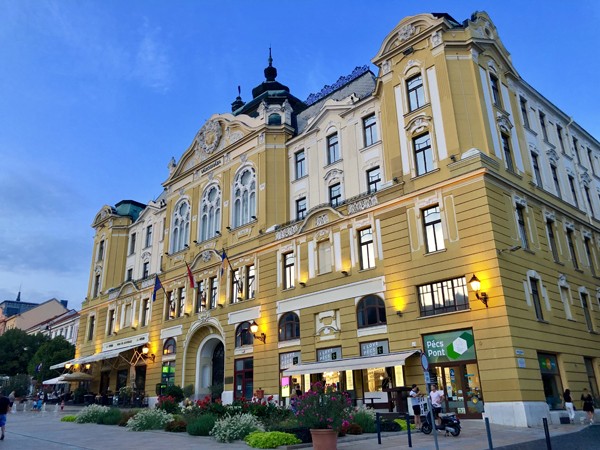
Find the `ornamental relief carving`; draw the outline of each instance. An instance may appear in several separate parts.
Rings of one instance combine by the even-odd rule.
[[[400,42],[403,42],[407,40],[418,32],[418,30],[415,26],[411,24],[407,24],[400,28],[397,35]]]
[[[431,122],[432,118],[429,116],[422,115],[422,116],[417,117],[408,123],[405,129],[412,135],[420,133],[431,126]]]
[[[204,125],[197,134],[195,140],[200,148],[208,155],[215,151],[219,144],[222,135],[221,124],[216,120],[210,120],[204,124]]]

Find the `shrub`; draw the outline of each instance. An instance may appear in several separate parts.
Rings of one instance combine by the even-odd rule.
[[[356,423],[353,423],[349,425],[346,430],[346,434],[351,435],[358,435],[363,434],[363,431],[360,425]]]
[[[118,424],[120,426],[125,427],[127,424],[130,418],[134,417],[140,410],[134,410],[126,410],[121,412],[121,418]]]
[[[109,408],[110,407],[98,405],[93,404],[83,408],[76,416],[76,423],[98,423],[99,418],[103,415],[108,412]]]
[[[66,415],[61,418],[61,422],[75,422],[76,420],[76,415]]]
[[[333,429],[338,431],[352,420],[352,415],[351,400],[347,393],[339,391],[335,385],[326,385],[321,382],[316,382],[311,385],[311,389],[298,398],[297,409],[297,417],[300,424],[309,428],[324,429]]]
[[[157,430],[163,430],[167,423],[173,421],[173,415],[159,409],[149,409],[147,410],[142,410],[129,419],[126,426],[129,430],[134,431]]]
[[[351,423],[360,426],[361,430],[365,433],[372,433],[376,432],[376,426],[375,419],[372,414],[363,409],[360,409],[353,413],[353,417]]]
[[[177,414],[181,412],[181,409],[174,396],[164,395],[166,396],[159,396],[157,401],[156,408],[164,411],[170,414]]]
[[[395,419],[394,422],[398,423],[400,426],[402,431],[408,429],[407,426],[406,420],[404,419]],[[411,430],[416,429],[415,425],[411,423],[410,426]]]
[[[165,429],[165,431],[170,432],[185,432],[187,428],[187,424],[184,420],[180,419],[178,420],[174,420],[166,424]]]
[[[207,413],[193,419],[192,421],[188,422],[187,431],[190,435],[195,436],[210,436],[211,431],[215,425],[217,418],[213,414]]]
[[[274,431],[270,432],[265,432],[255,431],[246,436],[245,441],[249,446],[254,448],[269,449],[276,448],[283,445],[294,445],[302,442],[292,434]]]
[[[164,395],[166,396],[170,396],[174,398],[175,402],[179,403],[179,402],[183,401],[184,397],[183,389],[179,386],[173,385],[171,386],[167,386],[164,391]]]
[[[204,414],[211,414],[219,418],[224,416],[227,410],[220,400],[212,401],[210,396],[207,395],[204,399],[193,402],[190,402],[183,408],[182,412],[188,422]]]
[[[235,440],[243,439],[253,431],[264,431],[264,427],[256,417],[249,413],[237,414],[239,415],[226,416],[216,421],[215,425],[210,433],[218,442],[231,442]]]
[[[194,385],[192,384],[188,384],[190,385],[185,386],[182,390],[184,397],[187,398],[191,397],[194,393]]]
[[[118,408],[110,408],[109,410],[99,416],[97,423],[107,425],[116,425],[120,423],[122,417],[121,412]]]
[[[400,431],[403,429],[402,428],[399,423],[395,421],[387,420],[382,420],[380,426],[381,431],[384,432],[393,432]]]

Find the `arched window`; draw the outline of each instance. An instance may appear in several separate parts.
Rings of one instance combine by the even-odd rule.
[[[250,322],[243,322],[236,328],[236,335],[235,348],[240,347],[246,345],[253,345],[253,335],[250,330]]]
[[[185,245],[189,243],[190,225],[190,208],[187,201],[181,201],[176,207],[173,215],[172,224],[172,238],[171,251],[174,253],[183,250]]]
[[[201,213],[200,224],[200,240],[203,241],[210,239],[216,235],[216,231],[219,231],[221,227],[221,193],[219,187],[213,184],[206,189],[203,195],[200,208]]]
[[[234,191],[233,226],[236,227],[249,223],[256,214],[256,177],[253,169],[249,168],[246,168],[239,172],[235,179],[233,193]]]
[[[299,318],[297,314],[292,312],[288,312],[282,316],[279,322],[279,341],[285,341],[300,338],[300,323]]]
[[[174,338],[168,338],[165,342],[163,346],[163,355],[168,355],[177,353],[176,352],[176,342]]]
[[[379,296],[373,295],[368,295],[359,301],[357,308],[357,315],[358,327],[360,328],[379,325],[386,324],[386,318],[385,303]]]
[[[281,116],[278,114],[270,114],[268,118],[268,125],[281,125]]]

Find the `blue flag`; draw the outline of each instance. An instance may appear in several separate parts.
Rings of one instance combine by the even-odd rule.
[[[229,264],[228,258],[224,249],[221,256],[222,260],[220,271],[220,275],[222,276],[224,272],[226,264]]]
[[[158,276],[158,274],[155,279],[154,289],[153,290],[152,301],[154,302],[156,299],[156,295],[157,291],[158,291],[163,288],[163,287]]]

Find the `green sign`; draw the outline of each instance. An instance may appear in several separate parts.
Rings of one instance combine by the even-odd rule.
[[[424,351],[430,364],[457,361],[475,360],[476,358],[474,343],[473,331],[469,329],[423,336],[424,346]]]

